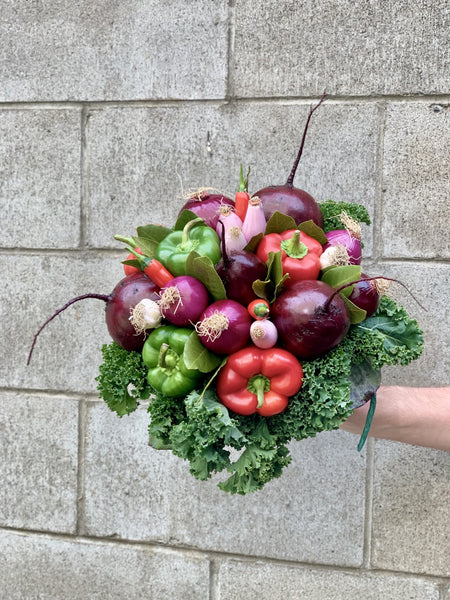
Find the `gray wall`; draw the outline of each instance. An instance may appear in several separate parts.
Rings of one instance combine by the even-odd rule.
[[[53,311],[74,296],[88,292],[109,293],[122,275],[123,254],[112,234],[133,234],[136,226],[150,221],[171,224],[181,205],[181,190],[208,185],[234,193],[240,163],[252,165],[251,190],[287,179],[309,108],[326,88],[331,98],[315,113],[296,183],[321,200],[328,198],[364,203],[373,217],[373,228],[365,228],[366,272],[395,276],[406,283],[429,309],[424,313],[400,287],[394,293],[425,328],[426,348],[422,358],[407,368],[386,370],[383,382],[423,386],[448,384],[448,360],[450,77],[449,40],[450,12],[447,0],[314,0],[217,1],[2,0],[0,16],[0,196],[1,207],[0,516],[0,598],[40,598],[271,599],[450,599],[450,454],[372,439],[361,454],[356,451],[357,437],[342,432],[322,433],[316,438],[292,445],[293,462],[280,479],[248,497],[229,497],[215,488],[216,481],[201,483],[192,478],[184,461],[147,447],[145,408],[120,420],[97,398],[95,381],[102,343],[108,342],[101,301],[85,300],[58,317],[41,335],[30,367],[24,366],[34,331]]]

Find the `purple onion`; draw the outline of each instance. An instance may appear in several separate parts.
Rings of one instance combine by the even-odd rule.
[[[234,207],[234,203],[233,200],[221,194],[215,193],[207,193],[204,191],[199,191],[199,193],[194,195],[186,201],[180,212],[187,209],[193,212],[198,216],[204,219],[206,225],[214,229],[215,229],[219,218],[220,205],[227,204]]]
[[[247,310],[244,306],[233,300],[220,300],[213,303],[206,308],[196,326],[197,332],[203,345],[213,352],[220,354],[230,354],[239,350],[247,344],[250,334],[251,318]]]
[[[348,230],[342,229],[344,230],[333,230],[325,234],[329,242],[323,245],[323,249],[324,251],[330,247],[340,245],[345,248],[349,256],[349,264],[358,265],[361,263],[362,255],[361,243],[360,239],[351,235]]]
[[[196,322],[209,303],[209,298],[208,293],[204,285],[198,280],[190,276],[178,276],[173,279],[165,286],[161,290],[161,298],[159,302],[160,308],[163,316],[171,323],[178,326],[185,326]]]

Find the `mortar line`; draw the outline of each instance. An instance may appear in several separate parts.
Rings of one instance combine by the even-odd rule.
[[[85,400],[80,399],[78,405],[78,442],[77,465],[77,489],[76,512],[77,521],[76,522],[76,529],[77,535],[82,535],[85,531],[85,450],[87,411],[86,403]]]
[[[209,600],[220,600],[219,594],[218,575],[219,571],[219,567],[216,561],[213,557],[209,557]]]
[[[382,231],[384,202],[383,197],[383,171],[385,127],[386,115],[386,103],[380,103],[378,107],[379,120],[379,124],[377,140],[377,151],[375,163],[375,198],[374,202],[373,255],[374,261],[379,261],[382,257],[382,249],[383,233]]]
[[[170,545],[155,541],[136,540],[114,537],[104,537],[85,534],[81,535],[48,531],[37,530],[5,526],[0,526],[0,532],[8,532],[23,536],[33,536],[45,538],[51,538],[73,543],[77,542],[103,545],[131,547],[189,554],[194,557],[207,558],[211,561],[219,561],[233,560],[252,565],[256,562],[263,562],[275,566],[297,568],[314,569],[318,571],[333,571],[357,575],[376,574],[385,575],[407,579],[419,579],[439,585],[450,585],[450,576],[424,573],[410,572],[392,569],[376,568],[367,569],[362,567],[329,563],[317,563],[304,560],[286,559],[261,555],[251,555],[208,549],[203,549],[186,545]]]
[[[365,498],[364,530],[363,553],[363,567],[369,571],[371,567],[372,551],[372,529],[373,507],[373,489],[374,467],[374,460],[375,452],[374,447],[375,443],[373,439],[369,438],[367,441],[366,458]]]
[[[86,137],[86,132],[88,117],[88,108],[84,105],[81,111],[80,124],[81,131],[80,140],[80,221],[79,246],[84,249],[86,246],[87,230],[87,214],[88,208],[87,204],[88,200],[87,176],[88,172]]]
[[[95,100],[63,101],[64,100],[48,101],[0,102],[0,110],[13,110],[60,109],[88,107],[92,109],[138,107],[161,107],[199,105],[220,105],[231,102],[237,103],[264,104],[276,103],[281,104],[309,104],[312,100],[320,98],[320,94],[312,94],[307,96],[302,95],[284,96],[251,96],[245,97],[241,96],[191,99],[186,98],[174,99],[157,99]],[[398,94],[376,95],[339,95],[327,97],[327,103],[364,103],[399,102],[406,104],[419,102],[424,103],[443,104],[447,106],[450,102],[450,95],[440,93],[424,95],[418,93],[405,96]]]
[[[235,0],[228,0],[228,21],[227,44],[227,68],[225,86],[225,92],[227,101],[231,101],[232,97],[231,90],[232,92],[233,80],[232,74],[234,63],[234,51],[235,29]]]

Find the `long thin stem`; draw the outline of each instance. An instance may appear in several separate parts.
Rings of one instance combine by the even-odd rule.
[[[87,298],[91,298],[103,300],[104,302],[108,302],[109,296],[101,294],[94,294],[90,293],[76,297],[67,302],[64,306],[59,309],[49,318],[42,325],[34,336],[32,344],[29,353],[27,361],[27,365],[29,365],[34,347],[36,343],[38,337],[41,332],[46,326],[49,323],[58,315],[74,303]]]
[[[320,106],[327,96],[326,92],[324,92],[320,100],[315,106],[311,108],[307,119],[303,134],[299,151],[295,161],[286,183],[286,187],[293,187],[293,182],[299,162],[301,158],[306,137],[307,132],[312,115],[316,109]]]

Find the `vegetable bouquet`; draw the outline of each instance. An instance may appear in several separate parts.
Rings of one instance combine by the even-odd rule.
[[[115,236],[125,245],[124,276],[110,295],[88,294],[71,300],[41,327],[34,340],[45,325],[69,305],[84,297],[96,297],[106,302],[106,322],[113,341],[102,348],[103,361],[97,378],[99,394],[120,417],[132,413],[142,401],[148,401],[150,446],[168,450],[189,461],[191,474],[204,481],[217,472],[225,473],[218,487],[227,492],[245,494],[259,489],[281,473],[291,460],[287,443],[338,428],[356,407],[370,401],[373,414],[382,365],[405,365],[420,356],[423,345],[422,331],[405,310],[386,295],[389,278],[361,273],[361,223],[371,224],[364,206],[329,200],[319,203],[293,183],[310,117],[320,102],[310,112],[298,156],[285,185],[267,187],[250,196],[242,167],[239,187],[233,200],[211,189],[198,190],[186,201],[172,227],[150,224],[139,226],[135,237]]]

